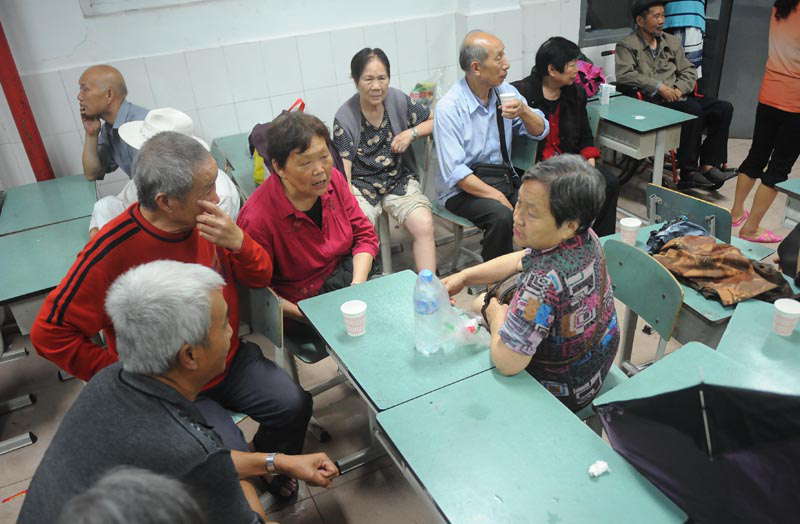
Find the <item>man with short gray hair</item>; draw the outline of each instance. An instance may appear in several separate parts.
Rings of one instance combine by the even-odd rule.
[[[249,479],[269,473],[280,473],[326,487],[339,471],[325,454],[295,455],[229,450],[205,418],[195,401],[205,385],[225,370],[233,331],[224,291],[226,283],[218,273],[202,265],[166,260],[159,260],[134,267],[117,278],[109,288],[104,305],[114,328],[119,361],[103,369],[89,382],[64,417],[31,482],[18,522],[55,522],[68,500],[88,489],[103,474],[122,465],[131,465],[176,478],[193,488],[211,523],[254,523],[267,518]]]
[[[512,222],[513,206],[516,199],[516,176],[506,181],[503,166],[506,157],[510,159],[513,134],[523,134],[540,141],[549,133],[549,124],[540,110],[530,108],[515,88],[505,81],[509,67],[503,42],[493,35],[477,30],[467,34],[460,48],[459,63],[466,76],[451,87],[438,104],[434,116],[434,134],[440,169],[439,200],[448,210],[473,222],[484,232],[482,256],[485,261],[513,251]],[[500,141],[499,121],[503,121],[504,135]]]
[[[103,309],[103,300],[110,285],[120,274],[137,265],[164,259],[200,264],[215,270],[224,278],[223,294],[228,304],[231,325],[230,348],[218,373],[206,383],[196,405],[230,449],[247,451],[249,446],[224,407],[248,415],[261,424],[252,443],[257,451],[277,451],[294,454],[301,452],[312,407],[311,396],[303,390],[281,369],[265,358],[257,345],[240,341],[237,334],[239,323],[237,283],[254,288],[264,288],[272,278],[272,262],[262,247],[236,225],[217,205],[219,199],[215,191],[217,165],[206,149],[192,137],[173,132],[162,132],[147,140],[140,151],[133,171],[140,201],[109,222],[90,240],[58,287],[48,295],[31,330],[31,341],[39,353],[78,378],[88,380],[103,368],[118,360],[118,346],[115,327]],[[273,491],[289,495],[296,493],[297,485],[292,480],[280,478],[272,486]],[[92,338],[102,330],[108,347],[98,346]],[[164,314],[175,315],[176,311],[164,310]],[[176,309],[189,306],[178,303]]]

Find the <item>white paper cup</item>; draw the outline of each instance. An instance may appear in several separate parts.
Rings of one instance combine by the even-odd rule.
[[[343,316],[347,333],[351,336],[359,336],[365,334],[367,304],[360,300],[351,300],[342,304],[340,308]]]
[[[608,105],[610,102],[610,98],[612,91],[613,86],[609,84],[600,84],[600,101],[601,105]]]
[[[779,299],[774,302],[774,310],[773,329],[775,333],[781,336],[790,336],[793,332],[800,318],[800,303],[796,300],[783,298],[785,299]]]
[[[633,217],[625,217],[620,220],[620,232],[622,241],[632,246],[636,244],[636,240],[637,234],[642,225],[642,221],[640,219]]]
[[[513,93],[500,93],[498,94],[501,105],[505,105],[506,103],[515,99],[516,99],[516,95]]]

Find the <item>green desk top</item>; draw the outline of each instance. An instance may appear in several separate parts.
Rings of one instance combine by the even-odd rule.
[[[662,358],[608,392],[597,397],[592,404],[598,406],[615,402],[648,397],[687,388],[702,383],[787,394],[796,394],[800,389],[796,379],[791,381],[781,379],[753,368],[749,362],[738,361],[720,350],[716,351],[703,344],[696,342],[690,342]]]
[[[800,178],[793,178],[786,181],[776,184],[776,188],[780,191],[785,193],[791,197],[796,198],[800,198]]]
[[[609,105],[601,105],[599,101],[591,102],[586,106],[589,111],[597,112],[601,119],[629,128],[640,133],[644,133],[675,125],[696,118],[694,116],[630,97],[626,96],[611,97]]]
[[[419,354],[414,347],[414,318],[412,297],[417,274],[407,270],[301,301],[299,307],[324,339],[336,356],[378,411],[388,409],[493,367],[487,348],[469,347],[444,355],[441,351],[428,357]],[[366,333],[358,338],[347,335],[339,308],[343,302],[359,298],[367,303]]]
[[[7,191],[5,201],[0,212],[0,235],[3,235],[87,216],[91,215],[96,196],[95,183],[86,180],[82,175],[64,177],[46,181],[14,187]]]
[[[5,302],[46,291],[56,286],[65,275],[72,264],[77,254],[84,246],[88,240],[89,216],[0,237],[0,303]]]
[[[494,371],[487,371],[378,414],[378,423],[447,519],[451,522],[528,523],[641,522],[656,523],[685,521],[683,513],[609,446],[534,379],[524,372],[507,378]],[[586,471],[597,459],[609,463],[610,472],[593,480]]]
[[[772,326],[774,306],[772,304],[756,300],[749,300],[738,305],[717,348],[718,352],[745,365],[750,369],[761,373],[774,381],[776,387],[786,388],[796,394],[800,394],[800,330],[799,325],[790,337],[782,337],[772,332]]]
[[[709,322],[714,323],[722,322],[733,314],[735,307],[727,307],[715,300],[706,299],[702,294],[685,284],[681,283],[684,294],[684,304],[691,309],[699,314]],[[760,260],[774,253],[773,249],[732,236],[731,245],[738,248],[748,258]],[[636,247],[647,252],[647,242],[651,231],[656,230],[661,227],[663,223],[642,226],[637,236]],[[621,240],[621,235],[617,233],[600,238],[602,244],[609,238]]]
[[[249,133],[242,133],[238,134],[222,137],[213,140],[211,146],[211,153],[217,162],[220,169],[227,172],[225,161],[229,162],[233,171],[229,173],[234,179],[244,193],[248,196],[255,190],[255,183],[253,179],[253,160],[250,154],[248,140]]]

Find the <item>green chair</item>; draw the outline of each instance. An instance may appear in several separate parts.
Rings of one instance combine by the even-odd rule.
[[[308,364],[313,364],[329,356],[327,347],[319,338],[310,336],[305,338],[285,336],[283,328],[284,324],[280,298],[269,288],[247,289],[247,300],[240,300],[241,317],[248,319],[251,330],[267,338],[275,346],[275,359],[277,364],[288,373],[296,383],[300,384],[295,357]],[[344,375],[338,374],[334,378],[308,389],[309,393],[314,396],[345,382]],[[322,442],[330,439],[330,435],[312,417],[309,427],[310,431]],[[245,290],[240,289],[240,297],[245,294]]]
[[[477,227],[472,222],[447,210],[445,206],[434,200],[431,205],[434,215],[449,223],[454,236],[451,272],[457,272],[460,255],[464,253],[478,263],[483,261],[480,254],[462,247],[464,229]],[[513,166],[518,170],[525,171],[535,164],[539,142],[524,136],[515,135],[512,140],[511,161]]]
[[[219,168],[226,172],[237,185],[243,196],[243,202],[255,191],[255,184],[253,178],[253,161],[249,149],[248,137],[250,133],[242,133],[213,139],[210,151]]]
[[[392,256],[391,233],[389,217],[387,212],[383,211],[379,216],[377,221],[376,228],[379,236],[381,255],[382,271],[384,275],[393,273],[392,262]],[[415,170],[419,178],[421,187],[425,188],[422,182],[425,178],[429,170],[432,142],[430,138],[413,141],[412,145],[416,166]]]
[[[677,321],[679,311],[683,302],[683,292],[677,280],[667,269],[643,251],[620,241],[609,239],[604,246],[607,268],[612,281],[614,296],[625,305],[625,310],[621,343],[622,349],[621,368],[630,375],[637,373],[641,369],[631,362],[637,319],[640,315],[660,336],[655,361],[664,356],[667,343],[671,337]]]
[[[520,135],[515,135],[512,140],[511,161],[513,167],[519,171],[525,172],[535,164],[539,145],[539,141]]]
[[[646,190],[646,198],[648,209],[648,218],[653,223],[668,221],[684,214],[690,221],[706,228],[711,235],[727,243],[731,242],[731,216],[729,211],[719,206],[701,199],[691,196],[660,186],[648,183]]]

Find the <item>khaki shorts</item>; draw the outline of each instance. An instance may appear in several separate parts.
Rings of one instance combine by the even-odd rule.
[[[431,204],[428,199],[422,192],[418,181],[412,178],[408,181],[405,194],[401,195],[388,194],[384,196],[380,202],[374,206],[367,201],[362,195],[360,190],[351,185],[352,191],[358,202],[360,207],[370,221],[375,225],[383,209],[400,224],[404,224],[409,215],[415,210],[420,207],[431,209]]]

